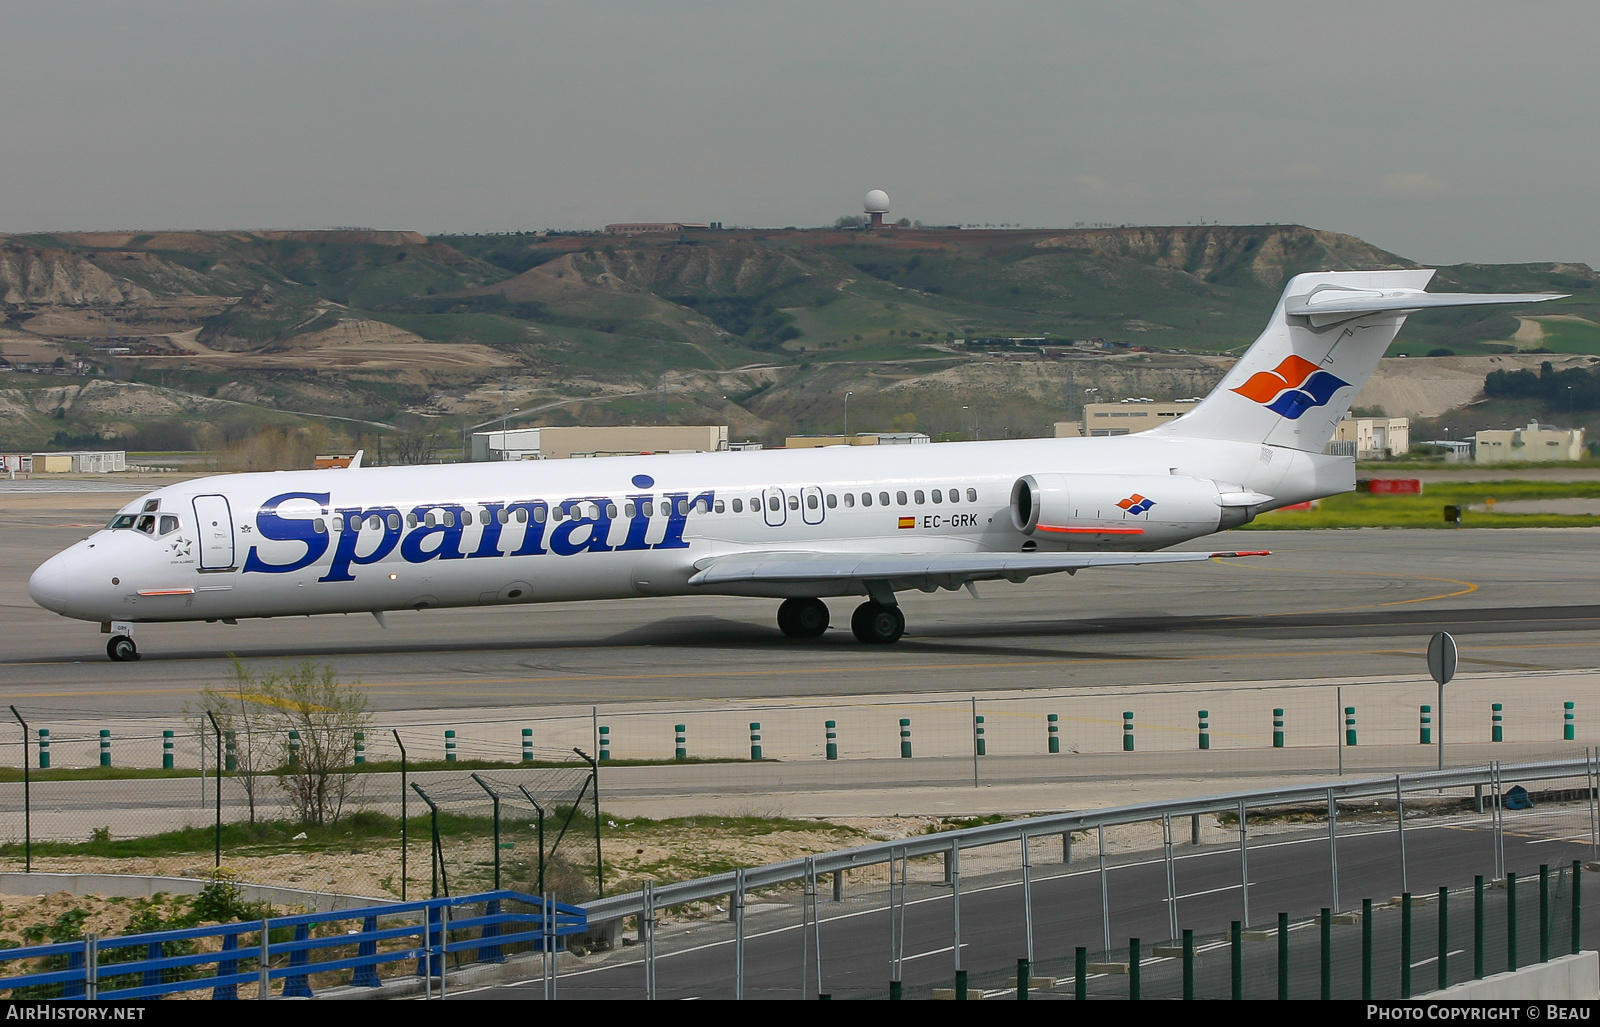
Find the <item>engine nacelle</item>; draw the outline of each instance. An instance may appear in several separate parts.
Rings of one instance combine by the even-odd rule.
[[[1214,481],[1181,476],[1077,474],[1039,474],[1017,479],[1012,490],[1010,508],[1014,528],[1036,539],[1074,547],[1155,548],[1243,524],[1254,518],[1255,504],[1242,502],[1242,495]],[[1267,502],[1269,496],[1246,497]]]

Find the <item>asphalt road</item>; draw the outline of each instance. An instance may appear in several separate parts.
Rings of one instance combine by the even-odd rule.
[[[1473,921],[1471,887],[1475,873],[1493,878],[1492,837],[1481,818],[1442,818],[1427,827],[1414,821],[1406,828],[1406,884],[1416,896],[1436,896],[1440,885],[1463,890],[1451,895],[1447,953],[1452,983],[1472,977]],[[1180,844],[1175,859],[1180,928],[1194,929],[1204,948],[1198,972],[1200,997],[1228,997],[1229,951],[1219,935],[1244,917],[1239,853],[1233,846],[1194,850]],[[1033,883],[1035,976],[1069,976],[1074,947],[1086,946],[1094,962],[1103,958],[1100,879],[1091,853],[1083,852],[1067,868],[1035,866]],[[880,891],[864,900],[821,904],[822,990],[836,998],[886,998],[890,973],[889,915]],[[1312,830],[1299,838],[1256,841],[1248,853],[1250,928],[1270,929],[1281,911],[1300,921],[1332,905],[1327,838]],[[1590,854],[1586,806],[1507,815],[1506,867],[1519,876],[1519,966],[1535,960],[1538,952],[1538,865],[1557,869]],[[1021,885],[1015,874],[962,880],[961,960],[974,988],[1001,989],[1025,951]],[[815,962],[803,967],[805,939],[796,905],[780,905],[750,915],[746,945],[746,998],[792,998],[815,997]],[[734,948],[730,925],[708,921],[658,941],[657,998],[733,998]],[[1169,937],[1164,866],[1158,852],[1116,867],[1106,874],[1113,959],[1124,959],[1129,938],[1141,938],[1146,956]],[[902,974],[907,997],[928,997],[931,987],[951,987],[955,969],[951,888],[912,884]],[[1363,897],[1384,903],[1402,892],[1398,837],[1391,826],[1369,823],[1343,832],[1338,847],[1341,910],[1360,909]],[[557,994],[564,999],[643,998],[645,969],[636,946],[598,967],[564,973]],[[1374,994],[1398,998],[1401,957],[1399,911],[1386,910],[1375,916]],[[1436,984],[1437,906],[1416,905],[1411,956],[1413,994],[1422,994]],[[1334,998],[1360,998],[1360,926],[1343,923],[1334,927]],[[1276,997],[1276,938],[1245,941],[1245,995],[1251,998]],[[1317,998],[1318,931],[1304,928],[1291,932],[1292,998]],[[1485,973],[1505,970],[1504,892],[1488,892]],[[1177,959],[1145,966],[1146,997],[1177,997]],[[534,981],[455,991],[455,998],[541,998],[542,982]],[[1585,881],[1585,948],[1600,940],[1600,889]],[[1090,980],[1091,997],[1127,997],[1127,976],[1110,974]],[[1557,917],[1553,952],[1565,951],[1567,922]],[[1552,892],[1552,907],[1571,901],[1565,878]],[[1070,999],[1070,986],[1036,995]]]
[[[963,593],[903,596],[908,636],[894,647],[864,647],[842,626],[808,643],[783,638],[773,624],[775,602],[698,597],[398,613],[386,633],[368,616],[279,619],[226,625],[148,625],[138,631],[144,659],[134,665],[107,662],[97,625],[69,621],[35,607],[26,595],[26,576],[48,555],[78,538],[124,500],[113,494],[0,494],[0,528],[13,543],[0,550],[0,604],[5,626],[0,676],[7,701],[55,710],[130,715],[170,713],[201,688],[227,679],[230,653],[252,661],[317,659],[367,690],[374,711],[483,708],[629,701],[876,694],[893,691],[981,693],[992,688],[1265,680],[1419,673],[1427,635],[1442,629],[1458,634],[1464,671],[1600,667],[1600,562],[1592,558],[1600,536],[1588,530],[1379,530],[1233,533],[1206,540],[1200,548],[1268,548],[1273,557],[1161,568],[1119,569],[980,586],[980,601]],[[852,603],[833,602],[834,622],[846,623]]]

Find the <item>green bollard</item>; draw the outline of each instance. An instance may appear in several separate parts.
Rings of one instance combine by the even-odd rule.
[[[1432,706],[1424,703],[1420,708],[1419,744],[1432,744]]]
[[[889,988],[889,999],[893,1001],[903,1000],[903,995],[902,982],[898,981],[891,981]]]
[[[1411,980],[1412,930],[1412,894],[1406,891],[1401,897],[1401,945],[1400,986],[1402,999],[1410,999],[1412,992]]]
[[[162,744],[162,766],[164,770],[170,770],[174,768],[173,759],[173,731],[169,729],[162,732],[163,741]]]
[[[1474,882],[1474,979],[1482,979],[1485,974],[1485,910],[1484,879],[1483,875],[1476,875]]]
[[[1232,921],[1229,934],[1230,940],[1231,982],[1231,998],[1236,1001],[1242,1001],[1243,997],[1242,954],[1242,921]]]
[[[1563,741],[1575,741],[1575,703],[1567,700],[1564,705]]]
[[[1289,997],[1289,918],[1287,912],[1279,912],[1277,923],[1277,997],[1279,1001],[1287,1001]]]
[[[522,762],[534,762],[533,743],[533,732],[531,728],[523,728],[521,730]]]
[[[1437,925],[1438,940],[1437,971],[1437,990],[1443,990],[1448,987],[1449,932],[1448,927],[1448,887],[1442,885],[1439,890],[1439,911]]]
[[[899,722],[900,730],[900,758],[912,758],[912,752],[910,718],[901,718]]]
[[[599,727],[599,742],[600,752],[599,761],[604,762],[611,760],[610,747],[611,742],[610,735],[610,728],[603,725]]]
[[[1057,755],[1060,751],[1059,728],[1059,719],[1057,714],[1052,713],[1047,716],[1048,730],[1048,753]]]
[[[1083,1001],[1087,999],[1087,947],[1075,947],[1074,966],[1074,1000]]]
[[[1571,916],[1571,940],[1569,954],[1575,954],[1581,951],[1581,875],[1583,871],[1583,860],[1573,860],[1572,865]]]
[[[1272,744],[1274,748],[1283,748],[1285,743],[1284,724],[1284,710],[1280,708],[1273,708],[1273,729]]]
[[[826,739],[825,756],[826,760],[838,760],[838,753],[836,727],[836,722],[828,719],[825,723]]]
[[[110,737],[110,733],[109,729],[99,729],[99,765],[103,767],[111,767]]]
[[[1357,746],[1356,711],[1355,706],[1346,706],[1345,711],[1345,746]]]
[[[1123,712],[1123,751],[1135,751],[1133,713],[1130,711]]]
[[[1541,963],[1548,962],[1550,958],[1550,914],[1549,891],[1549,868],[1547,864],[1540,864],[1539,870],[1539,959]]]
[[[232,772],[237,770],[238,763],[237,754],[236,736],[234,730],[228,730],[224,732],[225,744],[225,771]]]
[[[1362,933],[1362,949],[1361,964],[1362,1000],[1371,999],[1373,988],[1373,946],[1372,899],[1363,899],[1361,919]]]
[[[49,769],[50,765],[49,738],[49,729],[38,729],[39,747],[39,769]]]
[[[1182,996],[1184,1000],[1191,1002],[1194,998],[1194,941],[1192,929],[1183,929],[1182,934]]]
[[[978,756],[982,756],[986,755],[986,744],[984,723],[985,719],[983,715],[976,715],[974,724],[976,752]]]
[[[1017,1000],[1021,1001],[1029,999],[1030,982],[1030,960],[1020,957],[1017,961]]]
[[[1508,872],[1506,876],[1507,908],[1507,960],[1508,970],[1513,971],[1518,968],[1517,937],[1516,928],[1518,924],[1516,909],[1516,874]]]
[[[959,1001],[964,1001],[968,999],[968,972],[965,970],[957,970],[955,973],[955,998]]]
[[[444,735],[445,761],[450,762],[456,762],[456,732],[452,729],[446,729]]]
[[[1198,749],[1203,750],[1210,750],[1209,715],[1208,710],[1199,710],[1198,715]]]
[[[762,758],[762,753],[760,729],[761,726],[759,722],[750,722],[749,726],[750,734],[750,760],[759,762]]]
[[[686,744],[686,725],[678,723],[675,727],[675,759],[684,761],[687,757]]]
[[[288,733],[288,765],[291,769],[299,767],[299,755],[301,742],[298,730],[290,730]]]
[[[1332,908],[1322,907],[1320,915],[1319,961],[1320,966],[1319,985],[1319,998],[1325,1002],[1331,1000],[1332,983],[1331,956],[1331,942]]]
[[[366,763],[364,737],[364,732],[360,731],[355,731],[353,737],[354,757],[354,763],[359,765]]]
[[[1129,942],[1129,1000],[1141,1000],[1141,949],[1140,938],[1131,938]]]
[[[1497,742],[1503,741],[1503,705],[1500,703],[1492,703],[1492,741]]]

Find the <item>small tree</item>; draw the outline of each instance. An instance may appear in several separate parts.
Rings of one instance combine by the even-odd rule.
[[[352,687],[341,685],[331,667],[308,660],[286,671],[260,671],[234,659],[232,666],[233,681],[225,688],[203,690],[199,709],[189,711],[210,727],[204,715],[209,710],[224,730],[235,732],[237,760],[254,823],[262,775],[276,774],[293,816],[304,822],[319,825],[337,821],[354,792],[354,734],[369,727],[366,696]],[[290,732],[294,732],[299,745],[291,747]]]

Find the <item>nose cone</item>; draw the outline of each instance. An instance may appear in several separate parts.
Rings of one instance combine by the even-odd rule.
[[[85,544],[80,543],[48,559],[29,578],[28,591],[33,601],[44,608],[60,614],[79,617],[85,616],[84,606],[87,600],[91,569]],[[89,619],[96,619],[91,613]]]

